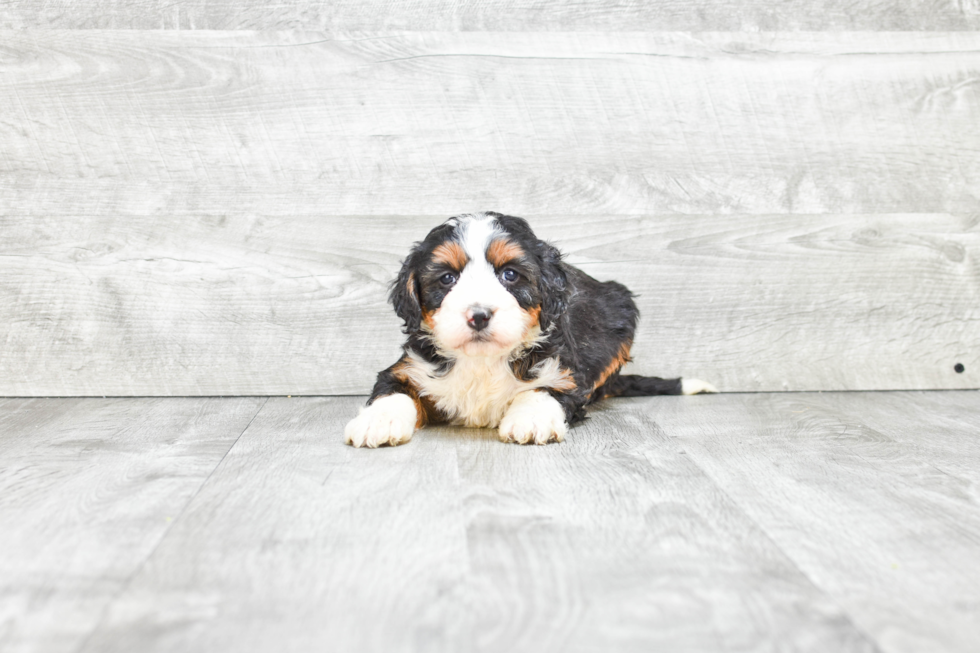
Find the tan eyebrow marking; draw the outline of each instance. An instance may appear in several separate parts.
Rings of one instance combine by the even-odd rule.
[[[458,271],[462,270],[468,262],[468,258],[461,244],[455,241],[451,241],[442,244],[435,248],[433,252],[433,260],[437,262],[446,264]]]
[[[496,239],[488,246],[486,254],[487,261],[496,268],[498,268],[514,260],[525,257],[525,251],[518,244],[506,239]]]

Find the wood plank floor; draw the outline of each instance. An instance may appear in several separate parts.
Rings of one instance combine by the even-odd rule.
[[[442,427],[422,431],[405,447],[360,451],[341,444],[341,430],[362,397],[244,398],[0,399],[0,651],[647,651],[975,651],[980,632],[980,392],[949,392],[750,394],[615,400],[599,407],[562,445],[523,447],[498,443],[490,431]]]

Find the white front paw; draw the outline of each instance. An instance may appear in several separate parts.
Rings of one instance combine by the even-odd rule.
[[[532,443],[542,445],[551,442],[562,442],[567,430],[564,411],[558,401],[546,392],[536,391],[529,391],[516,396],[499,426],[499,436],[502,441],[524,444]]]
[[[364,447],[375,448],[385,444],[394,446],[409,442],[414,431],[418,415],[413,399],[403,394],[394,394],[378,398],[369,406],[362,408],[358,416],[351,420],[345,427],[345,442],[356,447]]]

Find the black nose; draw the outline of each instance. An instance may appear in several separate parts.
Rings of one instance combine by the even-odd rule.
[[[483,330],[488,324],[492,316],[491,312],[485,309],[479,308],[475,308],[470,311],[470,316],[467,321],[468,325],[471,328],[477,331]]]

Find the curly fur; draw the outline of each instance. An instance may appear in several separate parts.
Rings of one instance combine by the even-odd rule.
[[[386,423],[388,408],[371,410],[379,399],[405,394],[415,404],[416,427],[438,422],[500,428],[502,440],[543,443],[564,438],[566,424],[556,424],[555,414],[563,414],[568,425],[585,418],[587,405],[604,397],[684,393],[686,388],[708,393],[715,389],[703,381],[620,375],[620,369],[628,360],[639,314],[629,289],[616,282],[600,282],[565,262],[557,248],[537,238],[524,219],[490,212],[452,217],[414,245],[390,289],[390,302],[403,322],[406,338],[402,359],[380,373],[364,413],[348,425],[347,441],[360,447],[406,442],[403,434],[394,435],[370,424],[404,423],[405,408]],[[542,416],[535,424],[533,414]]]

